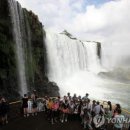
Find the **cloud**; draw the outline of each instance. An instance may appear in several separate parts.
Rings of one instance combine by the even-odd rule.
[[[67,24],[77,15],[77,12],[80,12],[82,9],[82,5],[84,1],[85,0],[75,0],[77,1],[71,0],[55,0],[57,1],[51,0],[17,0],[23,5],[21,6],[28,8],[26,9],[32,10],[38,15],[40,19],[47,28],[50,28],[60,30],[64,29]]]
[[[124,63],[125,56],[126,57],[130,56],[130,50],[129,52],[130,44],[130,35],[129,37],[130,31],[130,0],[115,0],[111,1],[109,0],[105,0],[105,3],[102,3],[104,0],[71,0],[18,0],[22,5],[22,6],[28,8],[26,9],[32,10],[37,14],[45,26],[47,28],[61,32],[62,30],[67,29],[68,31],[76,36],[81,39],[86,40],[90,40],[101,41],[103,44],[103,63],[106,63],[109,67],[109,64],[115,65]]]
[[[85,40],[95,40],[100,41],[105,44],[103,44],[103,59],[102,59],[104,64],[110,67],[110,65],[114,66],[118,66],[127,65],[124,63],[128,62],[128,57],[130,57],[130,50],[129,52],[130,46],[130,38],[129,33],[130,35],[130,16],[129,12],[130,6],[130,1],[128,0],[119,0],[117,1],[111,1],[101,5],[98,7],[94,5],[92,5],[86,6],[86,8],[85,12],[80,13],[75,17],[71,23],[72,24],[68,24],[68,29],[74,33],[79,37]]]

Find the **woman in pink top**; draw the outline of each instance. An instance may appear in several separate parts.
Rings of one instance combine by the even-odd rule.
[[[56,100],[53,101],[52,110],[51,119],[51,123],[54,124],[54,121],[57,122],[58,112],[59,106],[59,102]]]

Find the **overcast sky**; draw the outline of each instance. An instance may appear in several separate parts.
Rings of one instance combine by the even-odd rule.
[[[51,30],[60,32],[64,30],[65,29],[67,30],[75,36],[81,39],[88,40],[92,40],[101,41],[102,43],[106,43],[107,48],[106,52],[112,53],[112,55],[116,55],[114,58],[118,55],[118,58],[122,58],[119,55],[130,55],[129,47],[130,47],[129,43],[130,41],[130,0],[18,0],[21,4],[22,6],[28,8],[26,9],[31,10],[36,14],[37,14],[45,27],[46,28],[51,29]]]

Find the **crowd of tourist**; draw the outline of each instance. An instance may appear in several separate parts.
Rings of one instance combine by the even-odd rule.
[[[52,125],[58,122],[64,123],[70,121],[75,120],[79,120],[84,129],[86,129],[86,128],[90,130],[97,129],[97,130],[100,129],[105,130],[107,125],[106,124],[106,118],[124,118],[124,117],[121,113],[121,108],[120,104],[116,104],[116,108],[112,108],[112,105],[110,101],[108,101],[105,107],[98,101],[92,100],[92,102],[89,98],[89,94],[87,94],[83,97],[79,96],[78,97],[75,93],[72,97],[69,92],[67,95],[61,98],[62,97],[52,97],[44,96],[46,97],[40,99],[40,102],[38,101],[39,99],[37,95],[36,90],[34,90],[32,94],[29,96],[26,94],[25,93],[22,99],[22,108],[23,116],[26,118],[30,116],[31,115],[33,116],[37,116],[37,112],[43,111],[45,112],[46,118]],[[5,98],[0,97],[0,115],[2,122],[2,124],[8,124],[7,115],[9,111],[9,106],[5,99]],[[121,130],[123,126],[123,124],[121,123],[115,123],[114,126],[114,130]]]
[[[96,100],[90,101],[89,96],[89,94],[87,94],[83,97],[79,96],[77,97],[75,93],[74,96],[71,96],[69,92],[67,95],[62,98],[59,97],[55,98],[45,97],[44,100],[44,105],[47,118],[51,123],[52,124],[56,123],[59,121],[62,123],[67,122],[71,120],[75,120],[76,119],[80,121],[84,129],[88,128],[86,129],[92,130],[93,128],[98,130],[99,129],[105,130],[106,128],[106,124],[105,119],[108,118],[123,118],[123,115],[121,115],[121,108],[120,104],[116,104],[116,108],[112,109],[112,105],[110,101],[108,101],[105,108],[104,107],[99,101],[94,101]],[[117,123],[114,124],[114,129],[121,130],[123,126],[123,124]],[[101,118],[100,119],[100,120],[97,119]]]

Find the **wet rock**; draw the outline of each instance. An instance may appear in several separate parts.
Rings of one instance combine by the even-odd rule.
[[[22,9],[23,13],[23,22],[22,20],[20,25],[21,31],[21,33],[24,43],[25,66],[26,74],[27,79],[28,91],[32,91],[34,89],[38,90],[40,95],[53,95],[55,96],[59,94],[59,90],[56,84],[54,86],[54,83],[50,82],[49,81],[46,76],[47,71],[46,66],[47,66],[46,53],[45,43],[44,38],[45,40],[46,35],[45,31],[44,31],[42,23],[39,21],[38,16],[33,13],[32,11],[28,11],[28,10],[24,8]],[[13,24],[11,21],[11,16],[10,14],[8,0],[0,0],[0,57],[0,94],[13,100],[13,99],[18,98],[20,97],[19,92],[19,87],[18,68],[16,58],[16,43],[14,42],[13,35]]]

